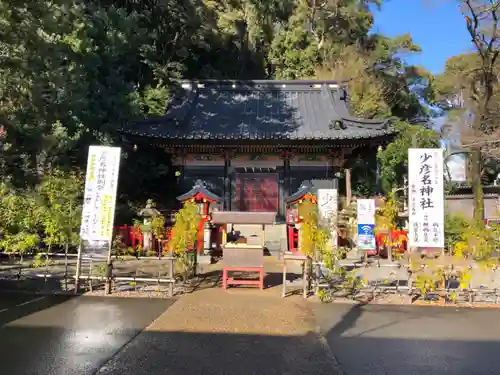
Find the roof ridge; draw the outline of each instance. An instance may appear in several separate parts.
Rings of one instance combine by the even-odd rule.
[[[326,96],[328,100],[327,101],[336,119],[342,119],[342,116],[340,115],[336,109],[336,105],[335,100],[332,93],[330,89],[328,89],[326,85],[322,85],[321,90],[322,95]]]
[[[227,90],[253,89],[257,90],[261,89],[284,90],[319,90],[323,85],[327,85],[333,88],[338,88],[344,85],[344,81],[324,80],[212,80],[209,79],[205,80],[184,80],[180,81],[180,86],[186,89],[194,87]]]
[[[268,84],[295,84],[293,85],[302,84],[300,85],[329,84],[341,85],[349,82],[346,80],[339,80],[341,81],[333,80],[276,80],[266,79],[244,80],[222,79],[221,80],[215,79],[184,79],[180,80],[180,84],[187,83],[202,83],[208,84],[212,83],[217,84],[246,84],[250,83],[263,85]]]

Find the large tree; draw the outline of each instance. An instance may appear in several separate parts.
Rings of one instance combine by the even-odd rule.
[[[29,194],[56,170],[84,170],[88,145],[97,143],[123,146],[123,158],[119,189],[120,212],[135,212],[148,193],[162,206],[171,190],[166,188],[173,176],[166,154],[160,150],[134,150],[124,145],[116,130],[129,120],[164,115],[171,92],[176,89],[178,78],[260,79],[265,78],[303,79],[310,78],[347,79],[355,114],[367,117],[397,116],[403,119],[409,119],[422,113],[422,107],[409,88],[421,74],[399,57],[402,52],[419,51],[408,35],[392,38],[369,34],[373,21],[372,5],[379,6],[379,0],[346,0],[324,1],[292,0],[173,0],[151,1],[125,0],[36,0],[2,0],[0,4],[0,123],[7,136],[1,143],[0,161],[1,175],[16,192]]]
[[[498,58],[500,53],[500,2],[496,0],[459,0],[461,10],[464,16],[465,23],[475,49],[474,53],[458,55],[451,58],[447,61],[445,72],[437,77],[434,83],[436,89],[441,98],[446,103],[444,107],[454,109],[454,113],[450,117],[450,124],[448,128],[459,132],[462,146],[470,156],[470,180],[472,184],[474,196],[474,218],[481,221],[484,216],[484,208],[482,182],[486,161],[491,158],[500,159],[500,144],[498,140],[500,135],[500,90],[499,77],[500,67]]]

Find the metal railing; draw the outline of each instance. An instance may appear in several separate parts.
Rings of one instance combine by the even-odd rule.
[[[393,295],[406,296],[412,301],[423,297],[428,300],[443,298],[448,301],[453,301],[459,303],[492,303],[497,304],[500,300],[500,287],[472,287],[470,280],[467,287],[460,287],[456,280],[448,277],[443,279],[445,287],[434,287],[423,293],[416,285],[417,278],[410,268],[409,264],[404,264],[394,263],[369,265],[355,262],[351,263],[343,263],[341,267],[348,267],[359,270],[363,269],[372,270],[378,268],[388,268],[404,270],[406,272],[405,279],[397,278],[392,279],[369,281],[354,288],[344,288],[341,283],[335,280],[330,280],[322,274],[318,278],[318,270],[325,264],[322,262],[317,262],[313,261],[311,274],[312,280],[311,284],[317,294],[322,289],[331,294],[331,299],[340,298],[346,298],[357,299],[360,295],[366,297],[371,300],[381,296],[393,294]],[[452,266],[445,265],[437,268],[446,269]],[[421,270],[425,269],[426,265],[422,265]],[[452,281],[455,281],[456,286],[452,286]],[[469,265],[467,268],[471,269],[473,265]],[[492,268],[491,273],[497,270]],[[350,294],[345,293],[350,290]]]
[[[3,287],[12,287],[27,288],[34,287],[37,292],[46,292],[75,293],[75,288],[77,256],[76,254],[51,253],[23,254],[1,253],[6,259],[0,262],[0,283],[4,282]],[[76,292],[87,291],[92,291],[96,288],[100,288],[102,283],[110,280],[113,286],[112,290],[116,290],[117,284],[125,282],[133,286],[134,291],[138,290],[137,283],[152,284],[159,285],[168,284],[168,296],[174,296],[174,285],[176,281],[174,271],[175,257],[170,256],[154,257],[142,257],[138,260],[134,257],[123,256],[113,262],[119,265],[128,261],[133,266],[142,261],[155,261],[167,263],[167,274],[162,276],[160,271],[157,277],[152,276],[148,277],[140,274],[135,270],[136,274],[119,276],[114,272],[109,278],[105,273],[106,259],[98,259],[82,257],[81,273],[78,279],[87,282]],[[41,282],[41,285],[28,285],[22,283],[31,281]],[[132,266],[127,273],[134,273]]]

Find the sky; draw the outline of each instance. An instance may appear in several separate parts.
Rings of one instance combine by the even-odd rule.
[[[457,1],[451,0],[384,0],[381,11],[375,11],[375,23],[373,31],[389,36],[393,36],[408,32],[413,37],[413,41],[423,49],[422,53],[411,56],[405,57],[408,63],[423,66],[432,73],[436,74],[441,73],[444,69],[447,58],[464,52],[472,52],[471,40],[465,25],[465,22],[457,6]]]
[[[422,48],[422,52],[418,54],[412,54],[404,57],[407,62],[411,64],[424,66],[427,70],[434,74],[438,74],[444,71],[446,60],[450,57],[461,53],[473,51],[470,35],[469,35],[462,15],[459,10],[456,0],[385,0],[382,4],[382,10],[374,12],[375,24],[372,31],[389,36],[395,36],[399,34],[409,33],[412,37],[414,42]],[[458,155],[449,159],[447,165],[453,181],[463,181],[465,177],[465,163],[462,155]],[[439,128],[446,117],[435,118],[434,126]]]

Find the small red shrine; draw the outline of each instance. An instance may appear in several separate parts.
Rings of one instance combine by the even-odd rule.
[[[189,201],[197,204],[198,207],[198,211],[202,218],[200,222],[197,235],[196,248],[198,254],[202,254],[206,250],[210,249],[212,241],[212,231],[210,227],[211,211],[212,207],[222,202],[221,198],[207,189],[204,185],[203,181],[197,180],[191,190],[186,193],[179,196],[176,198],[183,204]]]
[[[317,202],[317,198],[312,192],[312,187],[306,184],[303,184],[298,191],[286,198],[285,197],[286,211],[287,237],[288,247],[288,251],[291,251],[295,255],[299,255],[299,231],[297,225],[301,223],[302,219],[299,215],[299,210],[298,206],[304,201],[309,201],[315,205]]]

